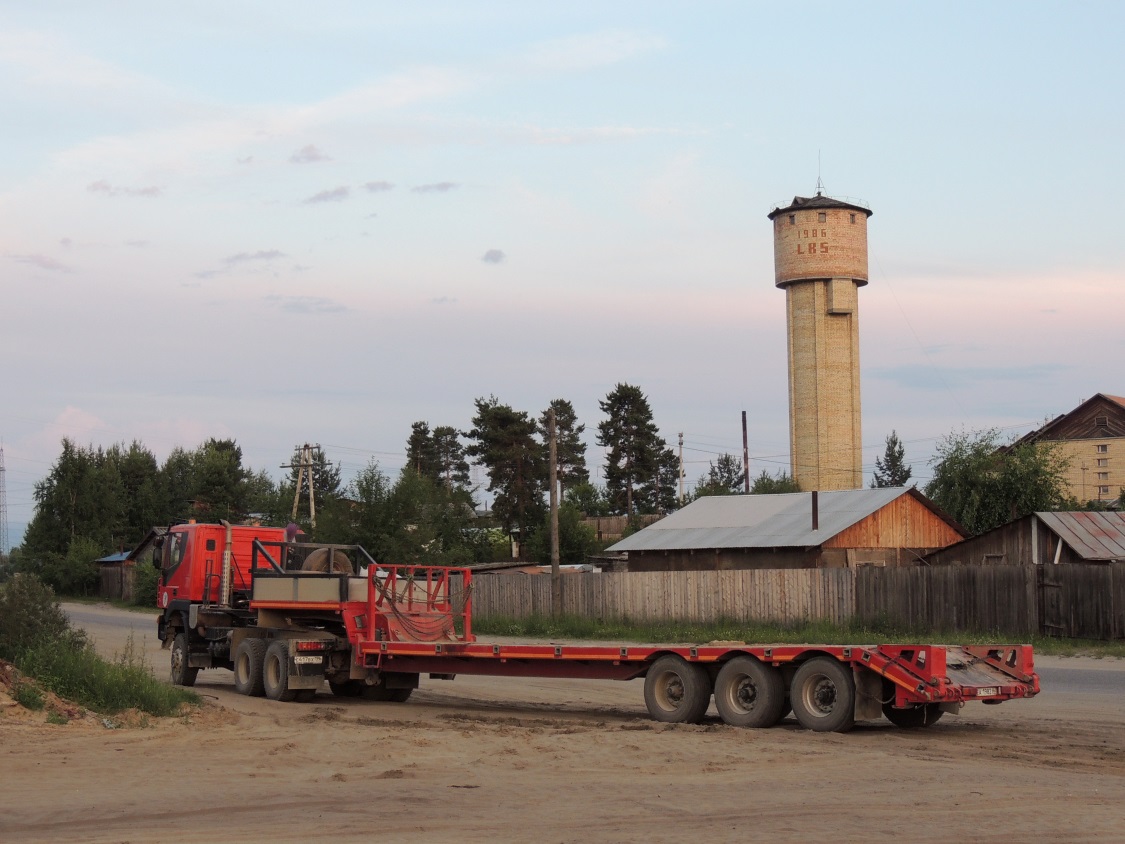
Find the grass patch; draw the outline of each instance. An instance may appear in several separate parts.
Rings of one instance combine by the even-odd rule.
[[[628,620],[602,620],[572,616],[554,617],[537,615],[522,619],[495,617],[474,619],[473,628],[476,634],[562,639],[601,640],[641,643],[687,643],[698,644],[714,641],[731,641],[768,644],[873,644],[918,643],[949,645],[1031,643],[1038,654],[1125,658],[1125,642],[1094,641],[1007,634],[1001,632],[983,633],[913,630],[896,626],[885,620],[864,624],[835,625],[827,622],[812,622],[788,625],[726,620],[710,623],[668,621],[662,622],[632,622]]]
[[[61,647],[50,641],[31,648],[16,662],[20,670],[36,678],[40,684],[62,697],[100,714],[113,714],[132,708],[157,716],[177,715],[185,704],[196,705],[201,701],[195,693],[157,681],[131,636],[124,651],[112,662],[102,659],[89,646],[77,649]]]
[[[38,711],[43,709],[45,705],[45,696],[42,690],[36,685],[25,680],[21,680],[12,686],[12,698],[20,705],[29,710]]]
[[[65,725],[69,723],[69,719],[64,715],[54,712],[50,712],[47,716],[47,723],[55,725]]]

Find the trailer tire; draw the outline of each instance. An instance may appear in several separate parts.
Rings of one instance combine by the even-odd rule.
[[[233,663],[234,685],[237,692],[244,695],[260,697],[264,695],[264,682],[263,673],[264,659],[268,643],[264,639],[256,638],[245,638],[236,649]]]
[[[265,696],[269,699],[277,701],[286,702],[294,700],[297,694],[295,690],[289,688],[289,657],[288,644],[286,640],[278,640],[270,644],[265,653],[262,673]]]
[[[329,680],[329,686],[333,695],[343,697],[359,697],[363,692],[363,683],[359,680],[350,679],[342,681],[335,681]]]
[[[790,700],[795,717],[802,727],[815,731],[846,732],[854,726],[856,692],[854,678],[850,667],[831,657],[814,657],[801,665],[794,675],[790,691]]]
[[[945,714],[938,703],[922,704],[906,709],[894,708],[893,704],[885,703],[882,708],[883,713],[891,723],[900,728],[909,729],[916,729],[932,726]]]
[[[189,658],[190,652],[188,642],[188,635],[184,630],[175,634],[170,654],[171,674],[171,682],[175,685],[189,687],[194,686],[198,673],[200,669],[189,666]]]
[[[690,663],[678,656],[666,655],[656,660],[649,668],[645,676],[644,697],[649,714],[656,721],[667,723],[698,723],[703,719],[711,699],[711,681],[706,669],[698,663]]]
[[[715,704],[721,718],[726,724],[738,727],[765,728],[773,726],[780,720],[785,702],[784,681],[779,671],[750,656],[738,656],[725,663],[716,677],[714,692]]]

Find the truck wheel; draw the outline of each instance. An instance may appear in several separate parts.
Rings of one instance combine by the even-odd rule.
[[[855,693],[854,678],[850,667],[831,657],[815,657],[802,664],[794,675],[790,691],[790,700],[795,717],[802,727],[815,731],[827,731],[844,732],[854,727]]]
[[[349,697],[357,697],[361,695],[364,687],[361,680],[348,679],[350,680],[336,681],[329,680],[329,687],[334,696]]]
[[[257,638],[245,638],[236,650],[233,669],[234,673],[234,686],[238,693],[250,696],[262,696],[264,692],[263,665],[267,644],[266,640]]]
[[[171,682],[175,685],[189,687],[194,686],[200,668],[189,667],[189,650],[186,632],[178,632],[175,636],[172,646],[170,658],[171,666]]]
[[[402,703],[409,699],[413,691],[413,688],[388,688],[386,684],[385,675],[381,675],[379,681],[372,685],[362,684],[361,694],[364,700]]]
[[[265,695],[268,699],[285,702],[295,700],[297,690],[289,689],[289,657],[288,644],[286,640],[278,640],[270,644],[265,653],[262,675]]]
[[[702,720],[710,701],[711,693],[710,679],[703,665],[690,663],[678,656],[667,655],[655,660],[646,673],[644,695],[649,714],[656,721],[668,723],[697,723]]]
[[[916,729],[931,726],[937,722],[944,714],[939,704],[932,703],[919,705],[904,709],[895,709],[891,703],[884,703],[882,709],[883,713],[891,723],[898,727],[908,729]]]
[[[719,672],[715,683],[714,696],[717,709],[723,721],[729,725],[740,727],[762,728],[774,726],[780,719],[785,702],[784,683],[780,672],[750,656],[738,656],[726,663]]]

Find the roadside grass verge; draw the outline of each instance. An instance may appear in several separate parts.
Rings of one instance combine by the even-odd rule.
[[[95,712],[110,715],[132,708],[156,716],[180,715],[184,706],[200,704],[199,696],[190,691],[169,685],[155,679],[141,649],[136,648],[131,636],[123,652],[110,662],[96,653],[82,632],[71,628],[51,589],[32,575],[18,574],[0,586],[0,659],[10,660],[24,676],[18,694],[34,707],[37,687]]]
[[[673,621],[653,622],[633,622],[626,619],[601,620],[572,616],[554,617],[536,615],[521,619],[502,617],[476,618],[472,624],[475,634],[587,640],[604,640],[643,643],[685,643],[700,644],[713,641],[758,643],[831,644],[872,644],[917,643],[954,645],[1027,643],[1033,645],[1037,654],[1125,658],[1125,642],[1095,641],[1006,634],[998,631],[985,634],[960,631],[911,630],[886,623],[836,625],[822,621],[788,625],[728,620],[706,623]]]
[[[76,649],[61,647],[55,642],[47,641],[28,649],[15,663],[20,670],[57,695],[101,714],[115,714],[127,709],[135,709],[159,717],[181,714],[184,705],[197,705],[201,699],[194,693],[162,682],[154,678],[150,667],[130,637],[123,652],[113,661],[104,660],[89,646]]]

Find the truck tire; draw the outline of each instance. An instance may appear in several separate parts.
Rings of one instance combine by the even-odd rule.
[[[891,703],[884,703],[882,709],[883,713],[891,723],[898,727],[908,729],[916,729],[931,726],[937,722],[944,714],[939,704],[923,704],[904,709],[895,709]]]
[[[170,654],[171,672],[171,682],[175,685],[189,687],[194,686],[200,668],[189,667],[189,652],[187,632],[181,631],[175,634]]]
[[[750,656],[738,656],[726,663],[719,672],[715,682],[714,695],[716,707],[722,720],[729,725],[739,727],[764,728],[773,726],[781,719],[785,700],[784,681],[779,671]]]
[[[795,717],[802,727],[815,731],[845,732],[854,726],[855,703],[856,697],[854,678],[850,667],[831,657],[815,657],[802,664],[794,675],[790,691],[790,700]]]
[[[349,679],[348,680],[336,681],[329,680],[329,686],[333,695],[343,697],[358,697],[362,694],[364,686],[361,680]]]
[[[373,701],[402,703],[409,699],[413,691],[413,688],[388,688],[386,684],[385,675],[381,675],[378,682],[372,685],[362,684],[361,695],[366,700]]]
[[[288,644],[286,640],[278,640],[270,644],[265,653],[262,675],[265,695],[268,699],[285,702],[295,700],[297,690],[289,689],[289,655]]]
[[[250,696],[264,696],[263,666],[267,644],[266,640],[257,638],[245,638],[235,651],[233,668],[235,689],[238,693]]]
[[[703,719],[711,699],[711,682],[706,670],[701,664],[690,663],[678,656],[666,655],[656,660],[648,669],[645,679],[644,693],[646,706],[651,717],[657,721],[667,723],[698,723]]]

